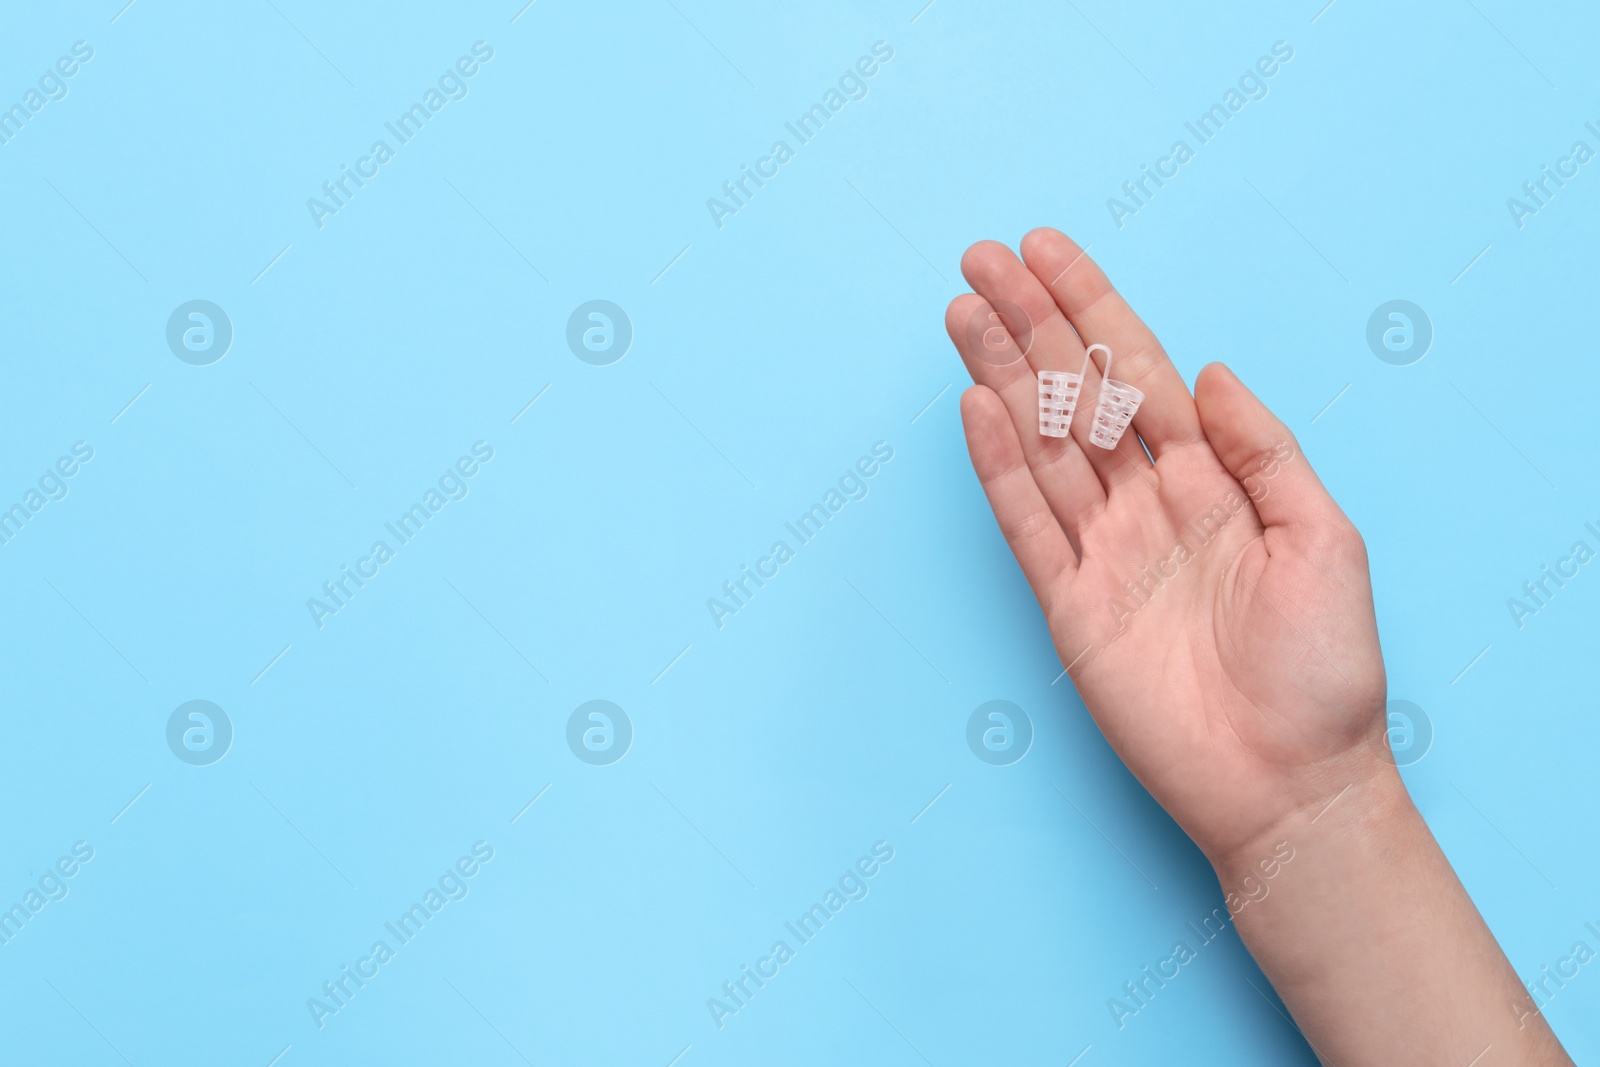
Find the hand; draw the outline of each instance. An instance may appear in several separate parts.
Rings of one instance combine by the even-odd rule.
[[[1316,478],[1288,430],[1220,363],[1201,371],[1193,396],[1157,341],[1078,246],[1059,232],[1042,228],[1024,237],[1021,260],[1003,245],[985,241],[969,248],[961,266],[976,291],[951,303],[946,324],[976,383],[961,400],[970,456],[1003,532],[1038,599],[1061,657],[1094,719],[1123,760],[1212,860],[1237,929],[1323,1063],[1369,1065],[1571,1064],[1465,892],[1385,755],[1385,683],[1363,542]],[[1089,343],[1111,348],[1111,375],[1146,394],[1128,433],[1112,452],[1087,441],[1105,363],[1089,368],[1068,439],[1040,436],[1036,370],[1079,370]],[[1262,861],[1282,855],[1270,895],[1245,908],[1230,892],[1272,875]]]
[[[1043,610],[1061,660],[1104,735],[1132,771],[1215,863],[1267,836],[1293,813],[1329,804],[1352,781],[1393,773],[1383,759],[1385,683],[1363,541],[1317,479],[1290,432],[1221,363],[1205,367],[1191,392],[1155,337],[1072,239],[1041,228],[1023,238],[1021,259],[1003,244],[982,241],[966,251],[961,269],[975,291],[951,302],[945,323],[975,382],[961,402],[969,453],[999,524]],[[1069,439],[1038,434],[1037,370],[1079,371],[1088,344],[1106,344],[1113,354],[1112,376],[1146,394],[1129,431],[1113,452],[1088,442],[1105,359],[1101,351],[1087,372]]]

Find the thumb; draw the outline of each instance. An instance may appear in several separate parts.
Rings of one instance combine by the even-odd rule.
[[[1269,541],[1286,539],[1301,548],[1313,547],[1348,530],[1350,524],[1316,476],[1287,427],[1222,363],[1213,363],[1203,368],[1196,381],[1194,395],[1204,433],[1221,463],[1240,482],[1269,533]]]

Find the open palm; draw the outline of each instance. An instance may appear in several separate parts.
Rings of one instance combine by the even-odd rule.
[[[976,384],[961,399],[969,451],[994,513],[1044,612],[1062,662],[1109,742],[1154,796],[1212,858],[1247,845],[1294,810],[1327,803],[1382,751],[1385,684],[1363,543],[1319,482],[1287,429],[1221,364],[1206,367],[1190,391],[1156,339],[1077,244],[1055,230],[1039,229],[1023,238],[1020,258],[1002,244],[981,241],[966,252],[961,269],[975,291],[951,302],[945,324]],[[1146,398],[1115,451],[1094,447],[1088,439],[1105,363],[1103,352],[1088,368],[1070,438],[1040,436],[1036,371],[1078,371],[1094,343],[1111,349],[1111,377],[1142,390]]]

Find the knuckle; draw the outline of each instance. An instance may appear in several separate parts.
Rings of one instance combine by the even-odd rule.
[[[1091,311],[1103,301],[1116,296],[1115,290],[1104,273],[1096,269],[1069,271],[1061,283],[1066,309],[1070,315],[1078,315]]]
[[[1280,444],[1254,447],[1238,467],[1240,479],[1246,481],[1255,478],[1270,477],[1277,472],[1284,461],[1284,446]]]
[[[1063,441],[1063,447],[1050,449],[1046,453],[1036,457],[1033,466],[1036,480],[1044,481],[1058,472],[1069,472],[1074,465],[1073,461],[1077,458],[1072,450],[1064,446],[1071,442]]]
[[[1135,383],[1148,380],[1158,368],[1167,358],[1164,352],[1157,346],[1147,343],[1140,343],[1130,347],[1125,353],[1117,353],[1114,365],[1118,378]]]
[[[1351,562],[1357,563],[1364,568],[1369,564],[1369,554],[1365,540],[1352,524],[1344,523],[1346,531],[1341,538],[1340,543],[1343,551]]]
[[[1342,517],[1317,525],[1312,531],[1311,544],[1317,555],[1344,564],[1365,568],[1368,563],[1368,553],[1364,539],[1352,523]]]
[[[1048,530],[1044,515],[1036,511],[1030,511],[1017,516],[1013,516],[999,520],[1002,533],[1009,544],[1024,544],[1032,541],[1043,535]]]

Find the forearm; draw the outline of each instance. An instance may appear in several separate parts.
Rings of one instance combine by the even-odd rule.
[[[1324,1063],[1345,1067],[1369,1065],[1565,1065],[1571,1063],[1533,1003],[1389,764],[1366,768],[1323,810],[1302,810],[1283,820],[1273,833],[1214,861],[1224,890],[1247,902],[1237,914],[1237,930]],[[1264,883],[1261,864],[1283,842],[1293,849],[1293,858]],[[1260,900],[1250,900],[1247,888],[1266,884]]]

